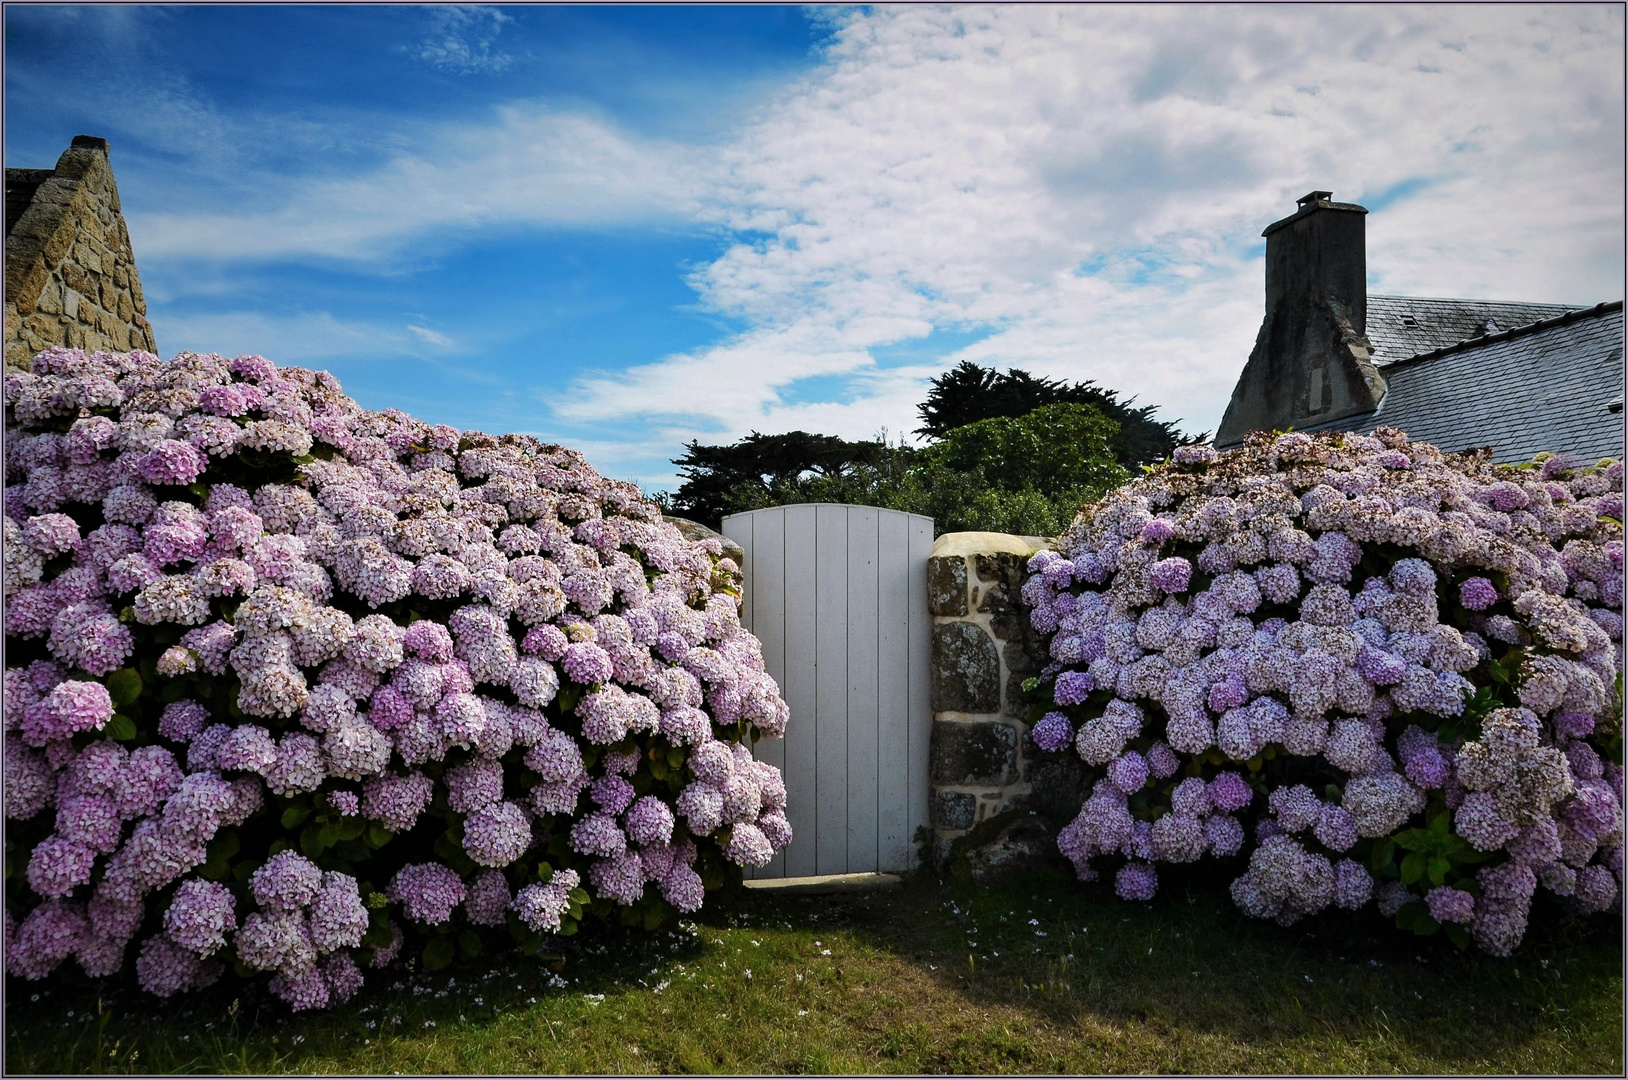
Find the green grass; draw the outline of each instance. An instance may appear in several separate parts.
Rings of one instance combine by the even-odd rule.
[[[1216,883],[1167,880],[1153,905],[1129,905],[1058,875],[1038,874],[995,889],[951,888],[917,880],[890,892],[834,897],[746,897],[715,903],[684,929],[637,939],[584,931],[558,973],[516,960],[495,969],[378,976],[350,1005],[298,1018],[256,988],[237,984],[164,1004],[126,987],[60,982],[50,989],[10,980],[6,1000],[6,1071],[423,1073],[878,1072],[1623,1073],[1621,925],[1606,916],[1586,924],[1553,919],[1507,961],[1455,950],[1439,937],[1415,939],[1371,919],[1328,917],[1286,929],[1247,919],[1217,896]]]

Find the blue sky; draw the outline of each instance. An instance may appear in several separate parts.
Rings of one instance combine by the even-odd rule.
[[[1623,19],[1621,6],[891,7],[6,6],[5,158],[8,166],[48,166],[76,133],[107,137],[160,349],[247,352],[333,371],[364,405],[495,432],[524,431],[581,448],[607,474],[667,487],[682,442],[801,427],[853,437],[910,431],[928,378],[962,359],[1099,382],[1137,395],[1193,430],[1214,427],[1260,322],[1262,229],[1313,187],[1368,205],[1370,287],[1378,292],[1590,303],[1623,296]]]

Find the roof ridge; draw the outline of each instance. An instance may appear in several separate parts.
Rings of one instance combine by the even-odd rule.
[[[1589,305],[1580,305],[1560,303],[1525,301],[1505,301],[1467,298],[1406,296],[1394,294],[1377,294],[1369,293],[1366,298],[1411,301],[1421,301],[1455,303],[1490,304],[1513,306],[1566,308],[1573,311],[1586,309]]]
[[[1384,367],[1386,371],[1405,365],[1432,359],[1474,347],[1478,347],[1529,335],[1549,329],[1623,310],[1624,301],[1618,300],[1598,303],[1592,307],[1571,309],[1560,315],[1494,333],[1467,339],[1426,352],[1392,361]]]

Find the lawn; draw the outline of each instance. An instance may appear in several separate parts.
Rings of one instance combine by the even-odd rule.
[[[7,983],[6,1072],[629,1073],[653,1072],[820,1073],[888,1072],[1623,1073],[1623,971],[1620,921],[1605,915],[1585,924],[1554,918],[1507,961],[1455,950],[1439,936],[1420,940],[1369,920],[1329,917],[1285,929],[1247,919],[1220,898],[1215,881],[1169,879],[1151,905],[1128,905],[1056,874],[1038,873],[999,888],[949,887],[918,879],[892,891],[838,896],[744,896],[710,904],[699,921],[639,939],[586,931],[574,940],[559,973],[514,959],[495,969],[381,976],[350,1004],[323,1014],[294,1017],[270,996],[241,985],[164,1004],[120,985]]]

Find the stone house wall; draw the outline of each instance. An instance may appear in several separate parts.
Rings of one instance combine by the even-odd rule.
[[[109,158],[107,140],[77,135],[52,170],[6,169],[7,230],[5,246],[4,362],[8,366],[26,368],[34,354],[53,345],[96,351],[157,350]]]
[[[942,858],[951,843],[976,825],[1007,810],[1026,809],[1050,816],[1078,812],[1080,779],[1068,763],[1042,762],[1031,742],[1021,687],[1023,680],[1039,672],[1046,660],[1040,638],[1030,627],[1019,597],[1028,559],[1047,543],[1041,538],[992,533],[947,533],[936,540],[928,564],[929,609],[932,616],[930,667],[931,706],[934,712],[930,756],[931,810],[935,858]]]

